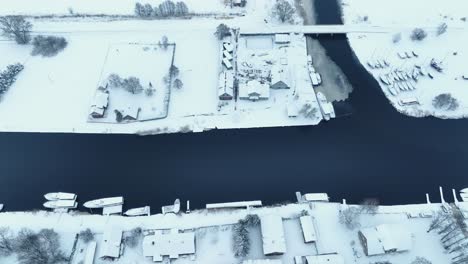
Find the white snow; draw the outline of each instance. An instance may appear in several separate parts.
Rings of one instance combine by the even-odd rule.
[[[344,20],[345,24],[381,26],[394,29],[387,33],[348,34],[348,38],[352,48],[361,62],[378,81],[381,75],[387,74],[396,70],[411,71],[418,65],[434,76],[434,79],[421,75],[417,82],[411,81],[416,89],[407,89],[406,85],[396,90],[402,90],[396,95],[392,95],[388,88],[389,86],[379,81],[383,91],[393,106],[399,111],[408,115],[419,117],[432,115],[441,118],[460,118],[468,116],[468,81],[461,78],[466,71],[468,33],[466,20],[468,3],[462,0],[443,1],[435,0],[415,0],[411,1],[395,0],[378,1],[366,0],[343,0],[342,3]],[[442,93],[449,93],[458,100],[459,106],[457,110],[435,109],[432,103],[434,97]],[[411,41],[410,36],[415,27],[420,27],[426,30],[427,36],[423,41]],[[381,69],[372,69],[366,62],[386,59],[391,66]],[[443,61],[444,70],[441,74],[428,66],[433,58],[438,61]],[[416,98],[420,103],[409,106],[398,103],[408,98]],[[444,22],[448,25],[447,32],[441,35],[437,35],[437,28]],[[403,60],[398,54],[411,53],[413,50],[418,56]],[[393,40],[396,34],[401,34],[401,40],[395,44]]]

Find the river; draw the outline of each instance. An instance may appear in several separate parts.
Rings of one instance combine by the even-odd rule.
[[[257,199],[263,200],[266,204],[295,200],[294,191],[313,192],[327,192],[334,202],[345,198],[350,202],[358,202],[365,198],[379,198],[383,204],[425,203],[424,193],[429,192],[434,201],[438,201],[438,186],[442,184],[447,189],[468,187],[468,146],[468,121],[462,120],[414,119],[397,113],[388,102],[376,82],[355,59],[344,35],[319,38],[329,55],[343,70],[355,89],[347,103],[353,114],[312,127],[299,127],[212,131],[198,134],[173,134],[143,137],[128,135],[27,134],[15,133],[0,133],[0,203],[4,203],[6,210],[28,210],[41,208],[44,193],[52,191],[68,191],[78,193],[80,201],[116,195],[124,195],[127,207],[151,205],[155,214],[159,206],[172,203],[175,198],[189,199],[193,208],[201,208],[205,203]],[[341,19],[336,1],[316,0],[317,23],[339,23]]]

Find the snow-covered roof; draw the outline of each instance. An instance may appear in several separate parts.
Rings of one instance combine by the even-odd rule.
[[[412,242],[411,233],[402,226],[398,225],[383,224],[378,226],[370,228],[365,228],[360,231],[362,235],[366,238],[367,246],[367,253],[369,256],[383,254],[387,252],[396,252],[407,251],[412,248]]]
[[[93,241],[89,243],[86,249],[86,252],[84,260],[84,264],[94,264],[95,253],[97,245],[98,244],[94,241]]]
[[[224,42],[223,45],[224,50],[229,51],[227,52],[231,52],[233,51],[233,47],[231,43],[227,42]]]
[[[230,71],[222,71],[224,72],[220,73],[219,79],[218,90],[218,96],[228,95],[229,96],[234,96],[234,89],[233,84],[234,86],[234,80],[233,73]]]
[[[327,193],[308,193],[303,195],[304,200],[309,201],[329,201],[329,198]]]
[[[98,108],[106,108],[108,105],[109,94],[106,92],[99,90],[98,90],[95,95],[94,101],[92,105]]]
[[[315,230],[314,224],[314,220],[311,215],[308,215],[300,217],[300,222],[302,230],[303,235],[304,237],[304,241],[307,243],[317,241],[316,231]]]
[[[278,43],[289,43],[290,41],[290,35],[288,34],[275,34],[275,42]]]
[[[297,117],[299,114],[299,108],[295,102],[292,102],[287,105],[287,109],[288,117]]]
[[[249,81],[246,83],[240,83],[239,88],[239,97],[242,99],[248,99],[252,100],[267,99],[269,98],[270,92],[268,85],[260,83],[260,82],[256,80],[251,80],[253,81]]]
[[[103,115],[105,110],[104,108],[100,108],[95,106],[92,106],[90,112],[91,115],[101,115],[101,116]]]
[[[178,230],[174,229],[170,233],[166,234],[162,234],[161,232],[157,232],[156,234],[144,237],[143,244],[143,253],[145,257],[152,257],[154,261],[162,261],[163,256],[168,256],[173,259],[177,258],[181,255],[191,254],[195,254],[195,236],[193,232],[185,233],[178,233]]]
[[[307,263],[312,264],[345,264],[344,259],[341,255],[335,254],[327,254],[323,255],[307,256],[306,257]]]
[[[283,224],[281,216],[272,214],[270,215],[266,215],[261,217],[261,229],[263,244],[263,251],[265,255],[276,254],[282,254],[286,252],[286,244],[284,232]]]
[[[225,58],[223,58],[222,62],[225,66],[227,69],[232,69],[232,64],[229,59]]]
[[[122,239],[122,230],[116,227],[109,227],[104,233],[101,246],[99,247],[101,248],[100,257],[106,257],[117,258],[120,256],[120,252]]]
[[[272,87],[276,85],[281,82],[289,88],[290,88],[292,84],[290,72],[288,67],[286,66],[280,65],[276,65],[272,67],[271,72],[271,80],[272,78],[271,85]]]
[[[125,109],[121,111],[123,118],[129,117],[135,119],[139,118],[138,117],[138,114],[141,108],[135,107],[130,106]]]
[[[274,259],[261,259],[259,260],[246,260],[241,263],[244,264],[282,264],[282,261],[277,259],[273,260]]]

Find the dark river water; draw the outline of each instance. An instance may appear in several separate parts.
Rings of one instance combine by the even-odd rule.
[[[353,114],[313,127],[300,127],[214,131],[198,134],[177,134],[142,137],[127,135],[92,135],[0,133],[0,203],[4,203],[7,210],[25,210],[41,208],[44,193],[52,191],[68,191],[77,193],[81,202],[90,199],[119,195],[126,197],[126,207],[151,205],[156,213],[161,205],[172,203],[174,199],[191,200],[192,207],[202,208],[205,203],[257,199],[263,200],[266,204],[295,200],[295,191],[310,192],[327,192],[334,202],[345,198],[350,202],[358,202],[365,198],[376,197],[384,204],[418,203],[425,202],[425,193],[429,192],[434,201],[438,201],[438,185],[446,187],[446,198],[450,198],[449,189],[468,187],[468,120],[439,120],[432,118],[418,119],[406,117],[396,112],[387,101],[377,84],[355,60],[344,36],[320,37],[328,53],[344,71],[355,89],[348,102]],[[317,0],[318,22],[324,24],[341,23],[336,2],[328,0]]]

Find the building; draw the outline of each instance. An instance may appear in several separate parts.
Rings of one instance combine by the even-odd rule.
[[[243,83],[239,84],[239,98],[241,99],[255,101],[268,99],[270,95],[270,91],[268,85],[258,82],[260,81],[254,80],[252,80],[245,83]]]
[[[109,100],[109,94],[107,90],[98,89],[95,95],[94,100],[91,106],[91,108],[90,115],[94,118],[102,118],[104,115],[105,111],[108,106]]]
[[[220,100],[232,100],[234,96],[234,79],[232,71],[224,71],[220,74],[219,78],[218,91],[218,96]]]
[[[264,255],[275,255],[282,254],[286,252],[286,244],[283,223],[281,216],[277,215],[267,215],[261,217],[261,229]]]
[[[234,6],[241,7],[245,7],[247,3],[247,0],[232,0],[232,5]]]
[[[275,34],[275,43],[278,44],[286,44],[290,43],[290,35],[288,34]]]
[[[94,264],[95,253],[97,245],[98,244],[94,241],[93,241],[89,243],[86,249],[85,257],[84,258],[84,263],[82,264]]]
[[[144,237],[143,242],[143,255],[146,257],[151,257],[154,262],[159,262],[163,261],[163,257],[167,256],[171,259],[176,259],[183,255],[188,255],[195,254],[195,234],[192,232],[183,233],[179,233],[179,229],[173,229],[168,233],[164,235],[160,229],[155,234]]]
[[[273,260],[274,259],[261,259],[259,260],[246,260],[241,263],[244,264],[282,264],[282,261],[277,259]]]
[[[410,250],[412,247],[412,241],[411,234],[404,227],[397,225],[393,225],[383,224],[378,226],[369,228],[365,228],[359,231],[359,238],[363,247],[365,254],[368,256],[378,255],[395,252],[401,252]]]
[[[314,219],[310,215],[307,215],[300,217],[300,223],[304,239],[304,242],[307,243],[315,242],[317,241],[317,237],[314,223]]]
[[[307,256],[305,257],[306,259],[307,264],[345,264],[344,259],[341,255],[337,254],[322,254],[324,255]]]
[[[287,89],[291,88],[292,84],[292,80],[291,78],[289,69],[287,65],[276,65],[272,67],[271,74],[271,86],[269,86],[273,89]]]
[[[114,227],[109,227],[104,233],[101,245],[100,246],[100,258],[111,259],[116,259],[120,257],[121,249],[122,235],[123,231],[121,229]]]
[[[232,64],[230,60],[224,57],[223,56],[222,63],[226,68],[227,70],[231,70],[233,68]]]
[[[119,111],[122,116],[122,120],[129,121],[133,121],[138,120],[139,113],[141,109],[139,107],[135,107],[129,106],[125,109],[121,110],[120,111],[116,110],[118,113]]]

